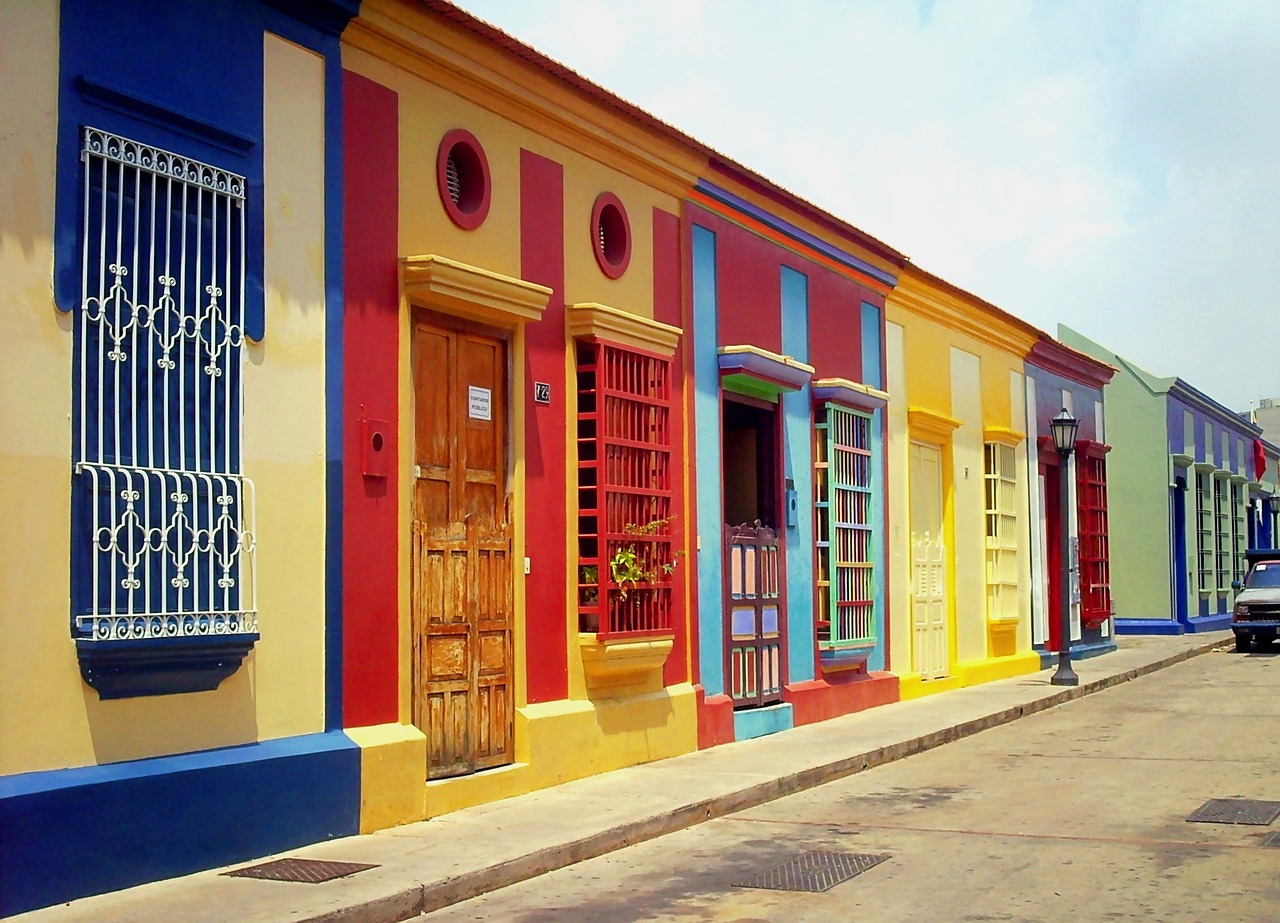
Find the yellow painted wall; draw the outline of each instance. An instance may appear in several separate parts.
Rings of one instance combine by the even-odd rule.
[[[324,730],[325,488],[324,89],[324,59],[270,34],[265,36],[264,160],[266,333],[263,343],[252,345],[245,381],[245,473],[255,481],[258,498],[258,581],[261,641],[257,646],[256,694],[263,738]]]
[[[281,82],[266,98],[267,338],[251,348],[246,373],[245,471],[257,484],[260,642],[237,672],[213,692],[103,702],[81,679],[70,629],[69,568],[72,353],[71,318],[54,310],[51,285],[58,43],[55,4],[0,5],[0,85],[25,89],[0,96],[0,202],[0,434],[0,504],[8,523],[0,533],[0,632],[0,774],[79,766],[204,749],[323,729],[323,532],[324,528],[323,373],[322,71],[315,57],[273,37],[265,41],[267,83]]]
[[[891,670],[911,679],[910,514],[906,454],[911,435],[907,420],[908,407],[957,420],[961,425],[949,436],[950,468],[948,581],[952,595],[952,671],[965,684],[1036,668],[1030,635],[1031,553],[1026,529],[1019,530],[1019,622],[1016,632],[1018,654],[1002,665],[993,663],[986,608],[985,537],[985,430],[993,428],[1021,432],[1025,425],[1023,359],[1035,337],[975,300],[966,298],[909,268],[886,301],[888,384],[892,396],[889,414],[889,498],[891,522]],[[1019,523],[1029,523],[1026,490],[1028,472],[1025,450],[1017,451],[1019,484]]]
[[[981,423],[984,409],[979,357],[972,352],[952,346],[949,351],[951,415],[963,423],[952,435],[953,524],[952,572],[955,661],[962,662],[987,657],[985,546],[984,438]]]

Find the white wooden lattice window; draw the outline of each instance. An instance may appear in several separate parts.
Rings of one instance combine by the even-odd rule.
[[[1211,477],[1207,471],[1197,471],[1195,476],[1196,482],[1196,528],[1198,565],[1197,570],[1199,591],[1206,592],[1214,586],[1214,546],[1213,513],[1211,506]]]
[[[985,448],[985,557],[988,619],[1005,620],[1018,618],[1018,568],[1017,481],[1016,452],[1014,447],[996,443],[986,443]]]
[[[1215,474],[1213,481],[1213,497],[1217,586],[1219,590],[1226,591],[1231,580],[1233,551],[1231,532],[1231,516],[1228,507],[1229,496],[1224,478]]]
[[[815,596],[818,642],[823,649],[863,649],[875,647],[877,639],[875,604],[875,577],[873,557],[871,419],[867,415],[854,412],[832,402],[816,407],[815,432],[815,501],[816,545]]]
[[[1231,523],[1233,554],[1233,580],[1243,582],[1245,576],[1246,564],[1245,548],[1247,540],[1246,517],[1246,504],[1242,483],[1233,480],[1230,487]]]
[[[257,631],[254,584],[253,486],[241,469],[244,339],[246,184],[242,176],[93,128],[84,129],[81,156],[84,178],[81,299],[75,318],[75,382],[72,592],[76,636],[101,641],[252,633]]]

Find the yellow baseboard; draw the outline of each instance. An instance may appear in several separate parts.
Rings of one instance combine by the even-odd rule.
[[[361,748],[361,794],[360,833],[367,833],[397,825],[419,821],[425,818],[426,737],[413,725],[385,724],[376,726],[345,729],[344,733]]]
[[[1041,669],[1039,655],[1032,650],[1002,657],[985,658],[956,664],[954,672],[965,687],[1032,673]]]
[[[899,676],[899,696],[900,700],[914,699],[961,688],[963,684],[959,676],[953,675],[935,679],[924,680],[917,672]]]
[[[516,709],[516,764],[452,779],[433,780],[425,785],[426,815],[431,817],[533,791],[572,780],[697,750],[696,697],[692,686],[686,683],[639,696],[593,700],[560,700]]]

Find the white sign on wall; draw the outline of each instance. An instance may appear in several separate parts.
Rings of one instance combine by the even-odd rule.
[[[468,386],[468,416],[473,419],[491,421],[491,389],[474,386]]]

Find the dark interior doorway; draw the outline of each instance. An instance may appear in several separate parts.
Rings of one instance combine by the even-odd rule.
[[[731,525],[750,524],[757,522],[774,529],[779,529],[780,489],[778,477],[778,457],[779,447],[777,407],[773,404],[726,394],[723,404],[722,423],[722,442],[724,505],[724,522]]]

